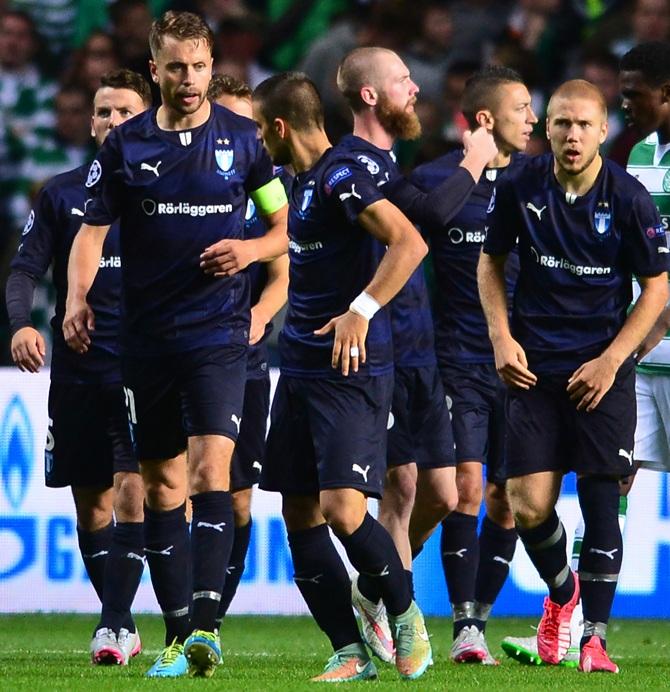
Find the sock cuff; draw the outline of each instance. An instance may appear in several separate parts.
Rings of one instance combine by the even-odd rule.
[[[319,544],[326,540],[330,541],[328,526],[325,522],[318,526],[296,531],[288,531],[288,542],[290,547],[296,548]]]
[[[93,539],[97,537],[103,537],[114,530],[114,523],[113,521],[104,527],[95,531],[89,531],[77,525],[76,530],[77,530],[77,534],[80,539]]]
[[[560,534],[565,532],[563,526],[554,508],[546,520],[539,525],[530,529],[517,528],[518,535],[526,546],[533,548],[539,548],[549,541],[553,544],[556,540],[560,540]]]
[[[186,524],[186,502],[174,509],[166,511],[160,511],[149,508],[145,502],[144,507],[144,512],[145,522],[148,520],[154,523],[174,523],[183,521]]]
[[[144,522],[118,522],[114,529],[114,542],[119,544],[128,545],[143,545],[144,541]]]
[[[517,535],[517,531],[514,527],[508,529],[501,526],[485,515],[482,522],[481,533],[487,532],[495,535],[497,539],[510,540],[516,540]]]
[[[235,526],[234,531],[236,535],[242,536],[250,533],[253,525],[253,521],[251,517],[248,523],[242,526]]]
[[[212,507],[216,507],[223,503],[226,508],[232,508],[232,494],[228,491],[207,491],[191,495],[190,497],[193,507],[194,513],[196,510],[207,510]]]
[[[366,513],[362,523],[355,531],[348,536],[338,536],[341,542],[346,546],[348,542],[352,541],[359,542],[363,542],[367,540],[369,536],[375,528],[378,522],[367,512]]]
[[[452,511],[442,522],[442,526],[447,529],[456,526],[462,526],[463,528],[467,528],[473,525],[476,527],[478,523],[478,517],[455,511]]]

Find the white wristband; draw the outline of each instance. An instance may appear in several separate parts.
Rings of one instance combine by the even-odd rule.
[[[381,306],[375,299],[364,291],[359,294],[349,306],[349,310],[362,316],[368,321],[372,319]]]

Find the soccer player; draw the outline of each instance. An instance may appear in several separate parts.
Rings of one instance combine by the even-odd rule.
[[[258,482],[265,455],[266,428],[270,402],[269,356],[267,346],[267,338],[273,329],[272,320],[287,301],[289,255],[284,254],[267,263],[253,263],[246,270],[250,280],[251,306],[251,321],[246,383],[241,426],[231,464],[231,490],[235,528],[233,544],[217,618],[218,629],[234,597],[243,573],[252,527],[251,507],[252,487]],[[214,75],[209,85],[208,96],[211,100],[243,117],[252,118],[251,89],[244,83],[229,75]],[[262,237],[267,229],[257,212],[253,199],[248,199],[244,224],[244,238],[249,239]],[[287,190],[290,183],[290,177],[283,172],[282,180]]]
[[[645,187],[611,162],[600,158],[599,147],[607,135],[606,107],[601,93],[590,83],[577,79],[561,85],[548,102],[547,131],[553,154],[529,159],[498,184],[487,221],[489,227],[478,269],[479,289],[493,347],[497,369],[509,389],[506,405],[506,460],[507,489],[518,532],[530,558],[549,589],[537,635],[538,652],[544,662],[557,665],[564,657],[570,643],[570,617],[581,593],[584,616],[579,668],[583,671],[619,672],[606,653],[606,630],[622,558],[622,541],[618,523],[619,479],[632,473],[635,420],[635,373],[631,356],[656,321],[668,298],[666,237],[656,209]],[[578,579],[567,563],[565,531],[554,509],[563,474],[574,469],[585,528]],[[520,268],[510,326],[504,280],[505,258],[518,241]],[[633,273],[641,284],[641,296],[628,316]]]
[[[419,266],[391,303],[390,312],[393,343],[394,373],[393,402],[388,427],[387,474],[378,519],[392,537],[401,557],[412,592],[412,560],[438,524],[456,505],[454,444],[448,410],[435,356],[432,318],[423,268]],[[462,160],[458,176],[429,195],[421,194],[401,174],[391,150],[396,138],[415,139],[421,134],[421,126],[414,109],[419,89],[410,76],[409,70],[397,54],[385,48],[366,47],[353,50],[342,60],[337,77],[338,87],[347,100],[354,118],[353,134],[343,138],[338,146],[351,152],[372,176],[378,188],[392,200],[414,223],[446,221],[460,208],[487,161],[496,151],[493,141],[484,130],[474,137],[475,144]],[[390,662],[393,658],[393,643],[380,593],[371,577],[363,574],[352,582],[352,600],[360,615],[366,641],[381,659]]]
[[[289,302],[285,326],[280,335],[281,374],[273,403],[266,459],[261,478],[262,488],[282,493],[283,510],[295,572],[294,579],[316,621],[330,639],[335,652],[317,681],[335,682],[374,678],[377,672],[361,640],[351,605],[351,588],[348,574],[329,536],[329,526],[341,542],[354,568],[376,580],[393,627],[397,668],[403,678],[414,679],[422,675],[430,662],[431,648],[421,613],[413,599],[398,552],[389,533],[367,511],[367,496],[380,497],[385,473],[385,432],[391,403],[393,356],[388,314],[382,308],[399,291],[426,253],[426,246],[410,222],[382,194],[364,167],[347,150],[331,147],[323,128],[323,109],[314,84],[302,73],[284,73],[264,81],[253,93],[254,116],[260,126],[264,143],[276,165],[292,164],[296,174],[289,198]],[[377,243],[389,246],[380,261]]]
[[[240,272],[249,262],[282,254],[286,249],[286,196],[257,135],[255,124],[207,100],[212,63],[213,34],[200,17],[187,12],[168,12],[153,23],[150,38],[152,78],[160,88],[162,104],[110,134],[89,171],[86,185],[92,196],[83,225],[74,242],[68,270],[69,291],[63,329],[68,345],[80,352],[87,352],[95,315],[85,299],[98,267],[101,246],[111,223],[120,218],[123,299],[122,340],[123,379],[135,447],[145,486],[146,548],[157,558],[151,565],[152,579],[167,625],[166,647],[149,673],[164,676],[184,674],[182,653],[188,659],[190,675],[210,677],[222,658],[215,625],[234,534],[230,481],[230,461],[241,423],[250,322],[248,278]],[[243,223],[248,194],[269,225],[262,239],[243,241]],[[185,497],[171,478],[184,474],[180,453],[188,449],[188,470],[193,510],[190,543],[185,517]]]
[[[477,289],[476,272],[480,251],[485,236],[486,210],[496,185],[511,172],[522,157],[517,153],[524,150],[537,119],[531,107],[530,95],[519,74],[505,67],[490,66],[474,74],[467,82],[462,101],[462,109],[470,128],[482,127],[492,132],[499,152],[488,161],[484,174],[460,211],[440,224],[424,227],[429,234],[436,279],[436,350],[445,389],[452,402],[451,411],[456,444],[458,507],[442,522],[441,555],[454,619],[451,658],[457,662],[497,663],[489,652],[484,633],[488,616],[508,574],[517,538],[506,495],[503,462],[504,416],[504,387],[498,378]],[[416,169],[410,180],[422,189],[429,192],[459,173],[464,152],[455,151]],[[507,270],[506,282],[508,294],[513,290],[516,266],[515,260]],[[482,498],[487,506],[478,538],[478,519]],[[482,481],[482,466],[486,463],[486,486]]]
[[[67,264],[70,248],[85,211],[88,195],[84,185],[89,165],[53,177],[40,192],[26,224],[7,284],[7,307],[13,330],[11,349],[13,360],[22,371],[36,372],[44,365],[45,343],[39,332],[32,326],[30,314],[35,284],[53,262],[53,280],[56,291],[56,312],[52,321],[53,349],[48,407],[49,427],[45,452],[45,471],[47,487],[71,487],[77,515],[77,530],[80,552],[88,574],[102,603],[102,615],[91,643],[92,663],[125,663],[141,649],[140,639],[129,611],[143,571],[144,559],[142,483],[132,449],[122,386],[119,353],[119,314],[121,270],[118,225],[114,225],[103,246],[98,275],[89,293],[89,302],[99,318],[87,354],[76,354],[66,346],[61,329],[67,291]],[[127,69],[105,74],[94,97],[91,134],[99,146],[116,127],[151,106],[150,87],[141,76]]]

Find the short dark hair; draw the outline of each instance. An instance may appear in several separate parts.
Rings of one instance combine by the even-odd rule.
[[[207,97],[212,101],[214,101],[224,94],[243,99],[247,99],[251,100],[252,92],[251,88],[243,81],[231,75],[225,74],[214,74],[208,86]]]
[[[299,130],[324,129],[324,116],[322,102],[317,88],[313,81],[302,72],[285,72],[273,76],[263,81],[253,92],[253,100],[259,103],[261,111],[265,119],[269,121],[278,117],[284,119],[293,127]]]
[[[146,79],[138,73],[123,67],[122,69],[111,70],[103,75],[100,80],[100,87],[109,87],[115,89],[127,89],[133,91],[139,95],[145,106],[150,107],[153,101],[150,87]]]
[[[117,26],[124,14],[129,10],[137,6],[141,6],[148,9],[146,0],[115,0],[109,7],[108,13],[112,24]]]
[[[649,85],[657,87],[670,79],[670,42],[664,41],[655,41],[640,44],[634,47],[623,56],[619,66],[621,71],[636,71],[641,73],[644,79]]]
[[[475,117],[477,112],[484,109],[492,110],[497,103],[499,87],[506,84],[524,83],[520,74],[511,68],[495,65],[489,65],[474,73],[466,82],[462,100],[462,111],[470,127],[474,129],[477,125]]]
[[[152,56],[155,60],[157,54],[162,47],[166,36],[170,36],[180,41],[190,40],[205,41],[211,53],[214,43],[214,37],[213,33],[202,17],[190,12],[180,12],[169,10],[161,18],[153,21],[149,37],[149,43]]]

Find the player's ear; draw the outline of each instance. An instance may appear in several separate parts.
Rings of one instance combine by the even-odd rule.
[[[551,139],[549,126],[550,128],[550,117],[548,114],[545,121],[545,131],[547,140]]]
[[[360,93],[361,100],[368,106],[375,106],[378,101],[378,95],[375,88],[369,85],[366,85],[361,88]]]
[[[483,128],[489,131],[489,132],[493,130],[494,118],[491,112],[487,109],[483,109],[476,112],[475,119],[478,125]]]
[[[608,134],[608,122],[606,117],[605,116],[601,125],[601,130],[599,138],[599,143],[602,144],[606,141]]]
[[[276,132],[281,139],[285,139],[287,135],[288,130],[288,126],[285,120],[278,117],[274,119],[273,124]]]
[[[159,81],[157,73],[157,68],[156,64],[153,60],[149,60],[149,64],[151,77],[153,82],[157,84],[158,84]]]
[[[661,101],[666,104],[670,104],[670,81],[666,81],[661,85],[660,89]]]
[[[92,115],[91,120],[91,124],[90,131],[91,137],[95,138],[96,135],[94,127],[94,118]]]

